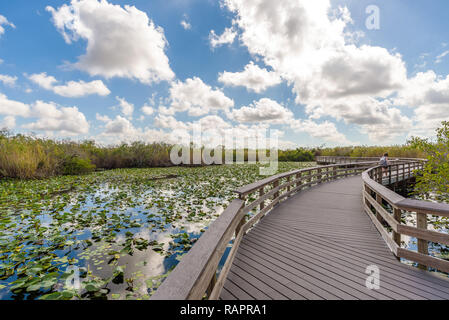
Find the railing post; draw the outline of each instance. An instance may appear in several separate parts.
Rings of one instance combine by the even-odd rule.
[[[246,216],[247,215],[243,216],[241,220],[238,224],[235,230],[235,236],[237,236],[240,230],[246,222]],[[240,199],[245,201],[246,199],[246,195],[244,195],[240,194],[239,196],[239,200]]]
[[[279,186],[279,180],[277,180],[273,182],[273,187],[275,188]],[[279,191],[275,193],[274,196],[273,200],[277,199],[279,196]]]
[[[291,176],[288,176],[287,178],[287,182],[288,184],[291,180]],[[291,186],[288,186],[287,188],[287,192],[290,192],[291,188]]]
[[[401,210],[395,207],[393,209],[393,218],[399,223],[397,224],[401,224]],[[393,239],[398,246],[402,245],[401,244],[401,234],[394,231],[393,232]]]
[[[389,180],[389,185],[391,185],[391,164],[388,168],[388,172],[389,178],[388,176]]]
[[[382,198],[376,191],[376,201],[381,207],[382,205]],[[383,221],[383,219],[380,213],[376,210],[376,216],[378,220],[382,223]]]
[[[322,176],[321,174],[322,170],[323,169],[319,168],[317,170],[317,179],[318,183],[321,183]]]
[[[427,231],[427,216],[425,213],[421,213],[417,212],[417,228],[422,229],[426,229]],[[418,245],[418,252],[425,255],[428,255],[428,242],[427,240],[417,239]],[[427,270],[427,266],[420,264],[419,263],[419,268]]]
[[[297,181],[296,185],[296,189],[297,188],[301,185],[299,184],[302,184],[302,181]],[[299,180],[297,179],[301,178],[301,173],[297,173],[299,174],[296,174],[296,180]]]
[[[264,189],[264,187],[261,187],[259,190],[259,197],[261,197],[265,194]],[[260,204],[260,209],[261,211],[264,207],[264,202],[266,201],[262,201]]]
[[[214,288],[217,281],[217,273],[215,272],[207,289],[206,292],[207,297],[209,297],[211,294]]]

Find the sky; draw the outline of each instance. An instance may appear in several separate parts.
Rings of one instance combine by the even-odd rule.
[[[103,145],[137,141],[175,143],[200,128],[205,131],[203,143],[217,141],[229,131],[238,136],[258,130],[277,133],[280,147],[403,144],[412,136],[432,137],[441,121],[449,119],[449,3],[444,0],[428,2],[413,0],[370,1],[360,0],[220,0],[66,0],[0,1],[0,127],[19,133],[31,133],[40,137],[77,140],[92,139]]]

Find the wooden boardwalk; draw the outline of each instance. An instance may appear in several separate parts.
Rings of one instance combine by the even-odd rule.
[[[374,225],[362,208],[362,181],[360,175],[321,184],[299,193],[280,203],[247,234],[243,238],[237,252],[220,297],[222,299],[312,299],[316,300],[327,299],[365,299],[449,299],[449,280],[399,262],[391,252]],[[365,282],[368,276],[365,269],[371,265],[376,265],[380,271],[380,288],[371,290],[366,287]]]

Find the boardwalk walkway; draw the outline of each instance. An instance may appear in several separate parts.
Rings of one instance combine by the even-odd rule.
[[[370,219],[362,209],[362,181],[360,175],[316,186],[293,196],[276,207],[243,238],[221,294],[221,299],[398,299],[449,299],[449,280],[440,277],[399,262],[390,251]],[[365,284],[367,277],[366,268],[371,265],[377,265],[380,271],[380,290],[369,290]]]

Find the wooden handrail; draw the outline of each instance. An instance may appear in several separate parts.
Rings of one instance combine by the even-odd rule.
[[[448,261],[429,255],[428,250],[428,241],[449,245],[449,234],[433,231],[427,229],[427,215],[431,215],[449,217],[449,204],[439,203],[408,199],[394,192],[383,185],[383,177],[384,173],[381,166],[377,166],[367,170],[362,173],[363,186],[364,186],[363,195],[364,207],[365,211],[371,219],[393,253],[396,257],[406,259],[418,263],[420,268],[425,269],[429,267],[445,272],[449,272],[449,261]],[[423,168],[425,162],[421,159],[408,160],[401,159],[402,163],[394,164],[390,165],[387,171],[388,185],[393,180],[398,181],[412,178],[416,171]],[[418,251],[409,250],[401,247],[401,235],[405,235],[415,237],[418,241]],[[416,227],[402,224],[401,219],[402,212],[411,212],[416,214]],[[393,214],[389,213],[383,205],[384,201],[390,205],[393,209]],[[388,233],[383,224],[390,226],[392,230],[392,236]]]
[[[235,191],[240,198],[232,201],[226,209],[211,225],[184,257],[152,296],[151,299],[178,300],[218,299],[225,282],[240,243],[244,235],[282,200],[297,192],[314,185],[352,175],[359,174],[368,168],[373,166],[373,162],[360,162],[356,163],[337,164],[296,170],[275,175],[240,188]],[[234,236],[232,247],[217,279],[217,269],[225,250]],[[247,203],[250,194],[255,194],[255,199],[251,203]],[[246,217],[248,212],[255,212],[247,222]]]

